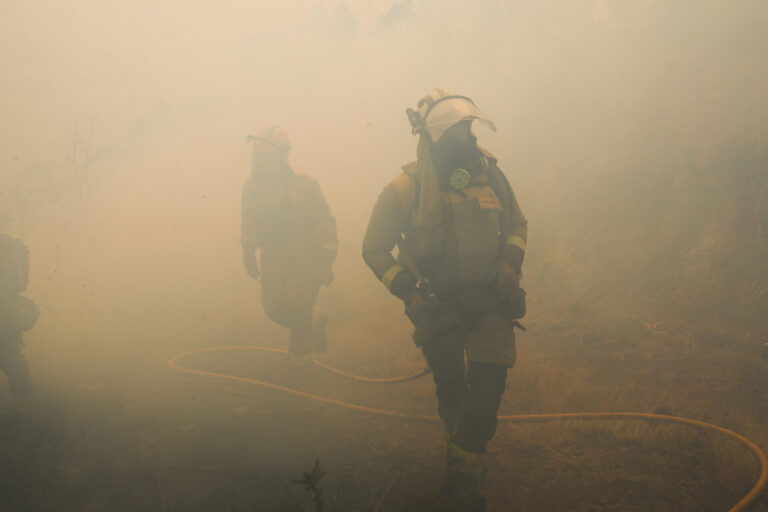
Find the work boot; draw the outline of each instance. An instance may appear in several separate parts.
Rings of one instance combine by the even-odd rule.
[[[319,354],[325,352],[328,341],[326,330],[327,322],[327,316],[324,314],[318,314],[314,319],[312,326],[312,351]]]
[[[309,329],[306,328],[307,324],[302,324],[292,328],[291,332],[289,348],[290,356],[290,365],[296,367],[307,367],[312,365],[313,357],[312,359],[311,338],[309,334]]]
[[[478,477],[470,473],[453,471],[449,471],[443,481],[441,488],[441,493],[452,500],[459,508],[460,512],[486,512],[485,498],[478,491],[479,484]]]
[[[441,487],[441,493],[453,499],[462,512],[485,512],[485,498],[479,493],[480,480],[484,472],[484,454],[468,452],[452,442],[449,442],[447,448],[446,476]]]
[[[309,355],[311,359],[312,347],[312,332],[311,317],[307,318],[303,318],[290,326],[289,352],[293,355],[300,356]]]

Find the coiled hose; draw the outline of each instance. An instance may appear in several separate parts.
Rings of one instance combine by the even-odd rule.
[[[595,420],[610,419],[638,420],[668,422],[686,425],[722,434],[735,440],[748,448],[757,458],[761,469],[759,478],[751,490],[737,503],[728,512],[743,512],[760,494],[768,483],[768,459],[763,451],[753,442],[737,433],[719,426],[692,419],[668,415],[626,412],[586,412],[581,413],[530,414],[522,415],[499,415],[499,421],[526,422],[545,421],[563,419]],[[276,384],[249,378],[188,368],[179,365],[176,361],[197,354],[226,351],[253,351],[274,353],[289,355],[287,351],[273,348],[257,346],[223,346],[190,351],[173,355],[167,363],[172,369],[191,374],[220,379],[242,382],[328,404],[371,414],[396,418],[432,422],[440,422],[439,417],[431,415],[419,415],[362,406],[297,390]],[[355,375],[341,371],[319,361],[313,360],[314,364],[340,376],[358,381],[382,384],[399,383],[417,379],[430,373],[428,369],[408,375],[391,378],[370,378]]]

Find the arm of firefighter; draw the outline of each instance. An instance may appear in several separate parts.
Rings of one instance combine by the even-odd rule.
[[[501,224],[501,244],[500,261],[510,264],[519,275],[525,254],[527,241],[527,221],[521,209],[513,191],[505,175],[494,163],[489,169],[488,175],[494,190],[504,206],[505,212]]]
[[[390,183],[380,194],[375,205],[364,237],[362,254],[365,261],[375,274],[394,295],[403,300],[407,299],[416,289],[416,278],[399,264],[393,256],[392,251],[400,238],[407,221],[400,199],[394,188]]]
[[[316,222],[315,228],[318,239],[327,258],[327,263],[331,264],[335,261],[337,254],[339,245],[337,236],[336,221],[330,209],[318,183],[313,180],[311,186],[312,208],[313,217]]]
[[[525,254],[527,242],[527,222],[513,192],[510,187],[509,223],[503,233],[502,248],[502,258],[512,264],[519,273],[521,269]]]
[[[506,219],[502,224],[501,243],[502,247],[501,252],[501,260],[510,263],[519,275],[520,273],[525,254],[527,241],[527,221],[521,209],[513,191],[506,178],[502,173],[506,198]]]
[[[257,228],[256,221],[257,217],[258,201],[254,183],[246,182],[243,187],[242,194],[241,215],[242,213],[241,230],[241,243],[244,254],[253,255],[258,247],[259,243],[257,236]]]

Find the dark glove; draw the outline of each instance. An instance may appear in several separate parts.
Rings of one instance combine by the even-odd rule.
[[[406,302],[406,314],[415,326],[413,338],[417,346],[421,346],[432,341],[438,340],[446,333],[461,326],[466,320],[465,314],[458,304],[453,301],[445,301],[435,295],[430,295],[425,298],[419,293],[415,291]]]
[[[426,303],[420,292],[417,290],[413,290],[411,294],[405,299],[405,312],[409,319],[410,319],[414,326],[418,326],[425,316],[427,312]]]
[[[258,280],[260,276],[260,272],[258,262],[255,254],[250,252],[243,252],[243,260],[246,271],[251,278],[255,280]]]
[[[519,271],[511,264],[504,261],[500,261],[497,266],[496,271],[495,286],[494,284],[495,291],[498,297],[503,300],[507,299],[517,292],[519,288],[521,275]]]

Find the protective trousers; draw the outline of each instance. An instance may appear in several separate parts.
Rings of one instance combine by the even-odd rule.
[[[465,365],[465,355],[464,338],[466,334],[462,329],[454,329],[438,339],[432,340],[421,348],[433,374],[438,402],[438,413],[451,437],[451,442],[469,452],[480,454],[485,452],[487,443],[491,440],[496,430],[498,421],[497,414],[506,383],[507,366],[488,362],[470,361]]]
[[[268,317],[275,322],[291,330],[289,348],[292,354],[300,356],[311,353],[313,341],[313,311],[321,284],[319,278],[305,261],[292,261],[296,257],[288,259],[281,255],[263,251],[261,260],[262,302],[264,310]]]

